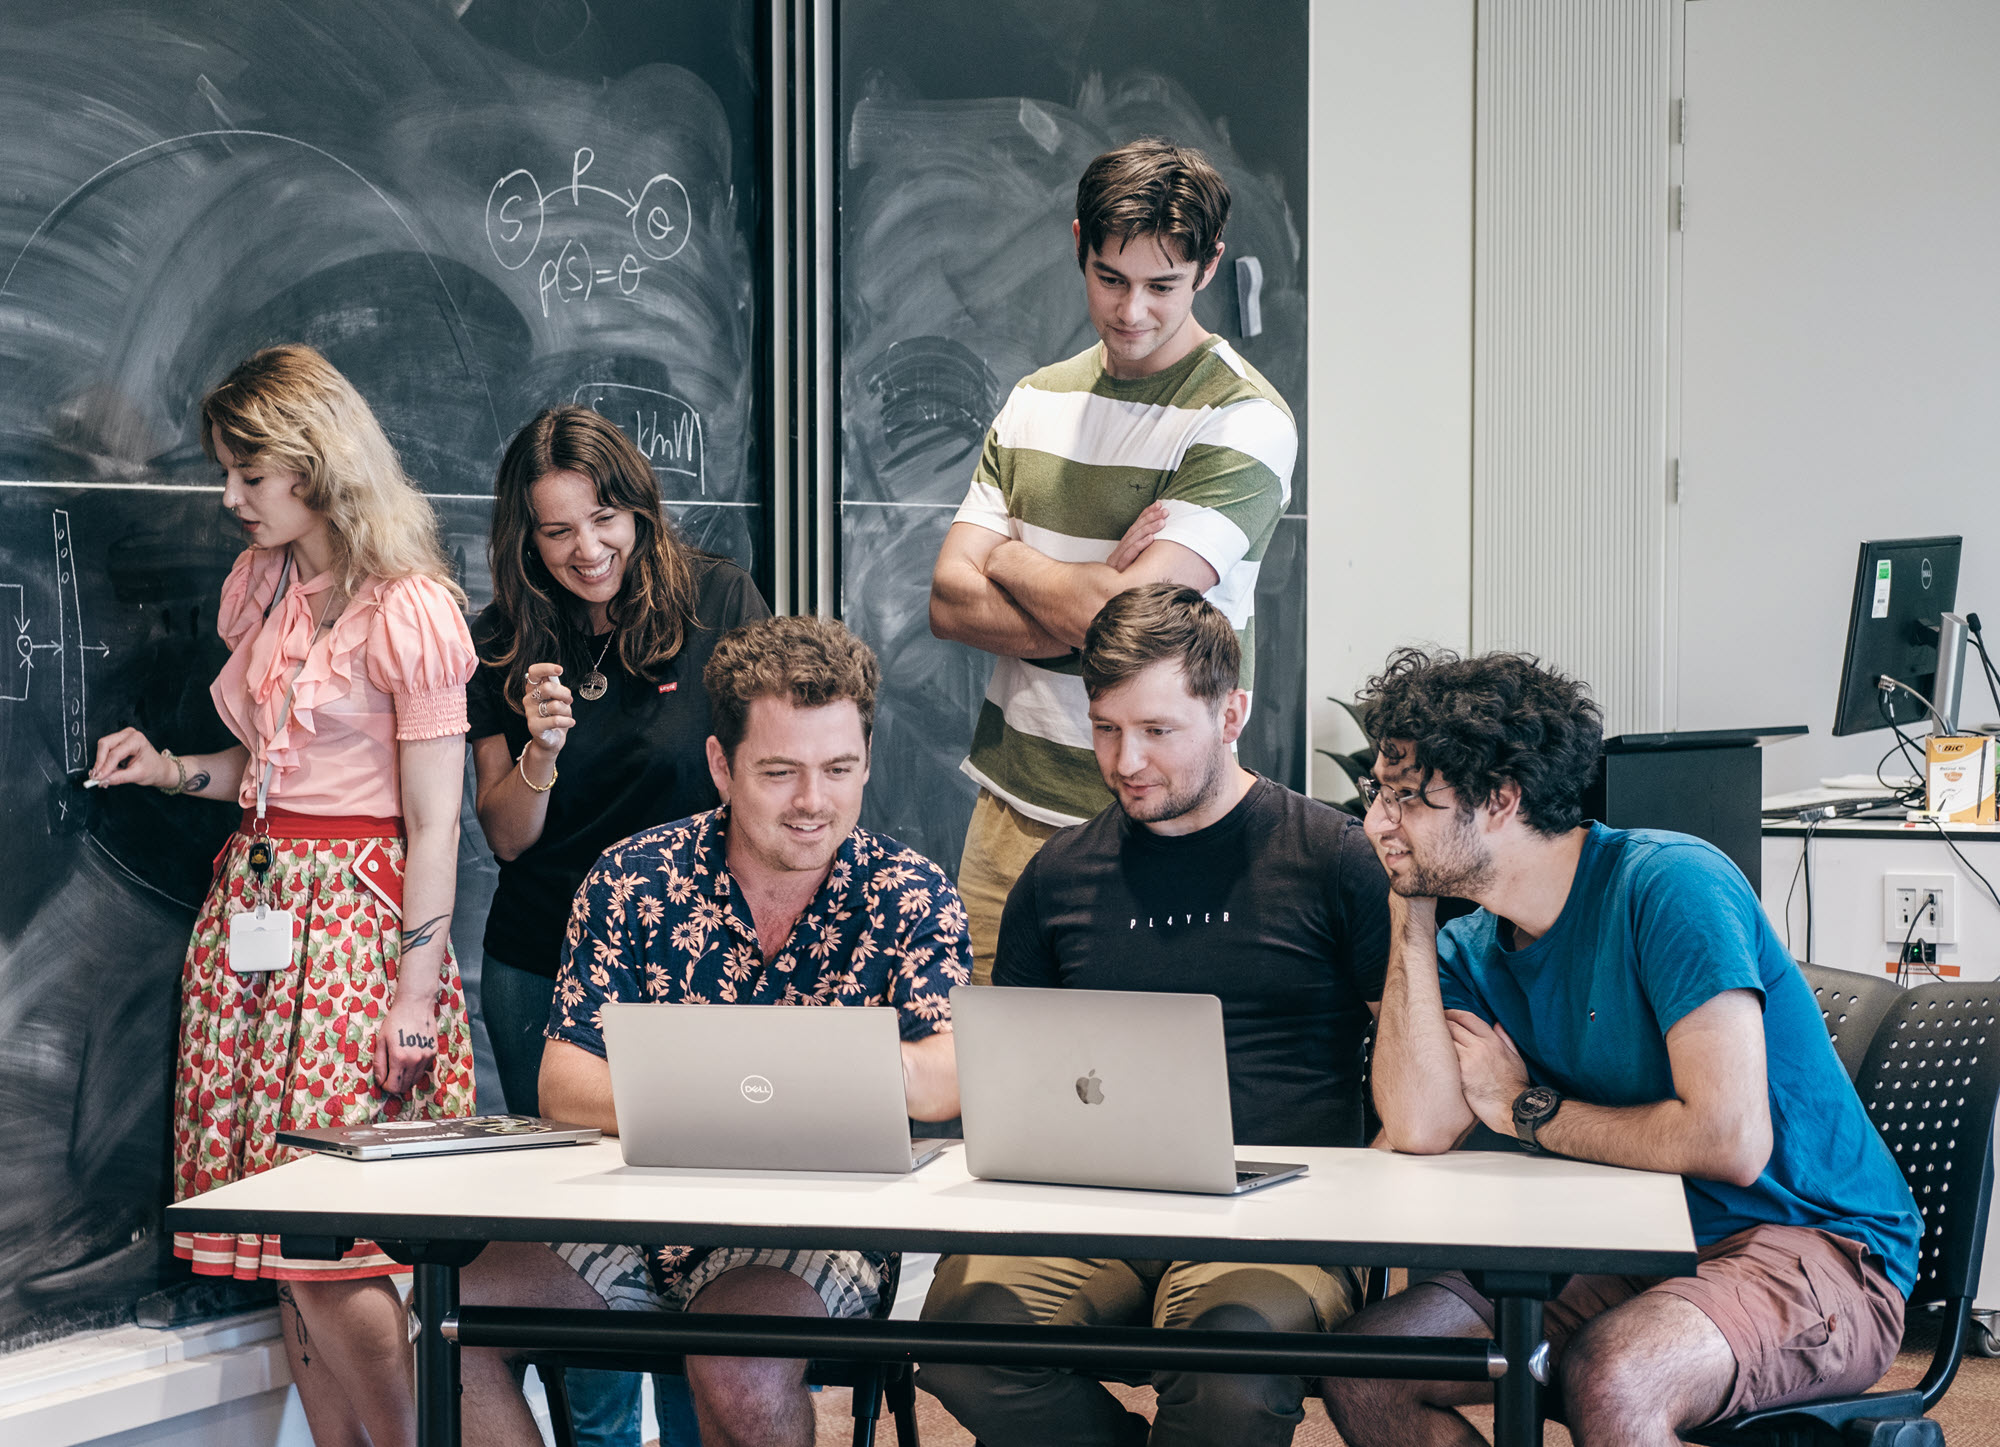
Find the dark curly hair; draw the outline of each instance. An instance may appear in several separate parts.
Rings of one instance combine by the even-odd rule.
[[[1400,766],[1408,748],[1426,789],[1436,777],[1451,787],[1466,808],[1482,807],[1506,782],[1518,784],[1522,821],[1541,834],[1555,836],[1577,827],[1582,819],[1581,797],[1592,782],[1603,744],[1601,712],[1581,682],[1543,667],[1535,657],[1513,653],[1492,653],[1466,658],[1444,649],[1434,653],[1408,647],[1392,654],[1382,672],[1369,680],[1359,698],[1366,730],[1385,761]]]

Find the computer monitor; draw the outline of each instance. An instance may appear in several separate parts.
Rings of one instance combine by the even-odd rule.
[[[1893,720],[1929,732],[1932,719],[1921,701],[1901,689],[1881,690],[1877,680],[1885,674],[1912,689],[1955,726],[1965,636],[1962,623],[1954,613],[1962,538],[1956,536],[1870,541],[1861,544],[1833,735],[1849,735],[1884,728]],[[1945,666],[1940,676],[1940,632],[1948,633],[1942,653]]]

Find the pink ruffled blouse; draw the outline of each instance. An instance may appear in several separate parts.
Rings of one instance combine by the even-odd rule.
[[[223,723],[251,750],[240,793],[241,804],[252,809],[267,757],[275,764],[268,808],[312,815],[394,817],[401,813],[396,743],[467,733],[465,687],[478,663],[464,617],[446,589],[428,577],[368,581],[307,653],[333,573],[292,585],[266,618],[286,555],[282,550],[248,549],[238,558],[222,589],[217,630],[233,654],[210,688]],[[286,691],[302,658],[289,717],[284,714]]]

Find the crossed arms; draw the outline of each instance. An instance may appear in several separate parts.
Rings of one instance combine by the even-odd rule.
[[[1761,1007],[1753,992],[1737,988],[1717,994],[1673,1024],[1664,1036],[1675,1086],[1672,1098],[1640,1106],[1605,1107],[1569,1098],[1537,1132],[1537,1141],[1552,1152],[1584,1160],[1710,1179],[1747,1187],[1759,1177],[1772,1152]],[[1464,1011],[1445,1011],[1439,982],[1435,900],[1392,895],[1390,955],[1372,1071],[1376,1104],[1390,1148],[1415,1153],[1438,1153],[1455,1147],[1477,1122],[1512,1137],[1512,1102],[1530,1083],[1521,1056],[1504,1030]]]
[[[1144,510],[1105,562],[1060,562],[1026,544],[974,523],[955,522],[949,530],[933,572],[929,619],[933,635],[1008,657],[1048,659],[1081,647],[1089,622],[1114,594],[1157,581],[1178,582],[1204,593],[1215,587],[1219,576],[1210,563],[1187,546],[1155,536],[1169,519],[1164,505],[1156,503]]]

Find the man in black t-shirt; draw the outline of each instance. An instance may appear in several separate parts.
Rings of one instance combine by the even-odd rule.
[[[1360,1040],[1380,1000],[1387,953],[1387,878],[1358,821],[1241,768],[1232,749],[1248,715],[1249,695],[1238,686],[1239,644],[1226,617],[1191,588],[1157,583],[1116,595],[1092,621],[1081,658],[1096,760],[1117,802],[1089,822],[1057,832],[1012,887],[1002,919],[993,984],[1216,994],[1223,1006],[1235,1140],[1244,1145],[1361,1145]],[[923,1313],[928,1320],[1328,1330],[1359,1306],[1358,1281],[1346,1268],[949,1255],[941,1261]],[[1149,1428],[1092,1379],[1046,1368],[925,1365],[918,1380],[988,1447],[1145,1443]],[[1159,1372],[1151,1443],[1289,1443],[1307,1385],[1296,1377]]]

